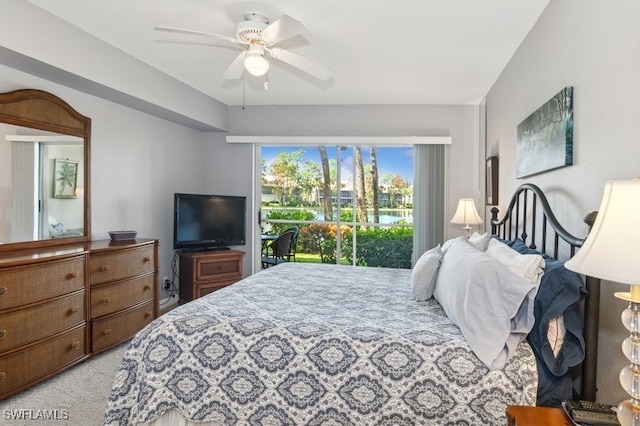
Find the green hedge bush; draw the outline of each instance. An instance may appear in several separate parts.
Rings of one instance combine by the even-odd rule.
[[[356,264],[362,266],[373,266],[411,269],[411,263],[413,244],[413,229],[410,227],[395,227],[391,228],[373,228],[357,231]],[[344,256],[351,260],[353,255],[352,251],[353,243],[353,235],[348,233],[341,248]]]
[[[374,266],[410,269],[413,245],[413,229],[409,227],[403,227],[383,228],[374,227],[367,229],[359,229],[357,235],[356,264],[362,266]],[[297,244],[297,250],[306,253],[319,253],[323,263],[336,263],[336,242],[337,226],[333,224],[298,224],[300,234]],[[297,221],[311,220],[315,219],[315,212],[306,210],[284,211],[273,210],[266,215],[266,219]],[[353,241],[352,228],[348,226],[342,226],[340,231],[342,236],[341,253],[343,259],[351,263],[353,258]],[[272,233],[278,234],[296,224],[290,223],[269,223]],[[351,211],[343,210],[341,215],[343,220],[348,220],[352,217]]]

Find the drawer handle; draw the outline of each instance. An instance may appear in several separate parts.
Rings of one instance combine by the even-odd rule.
[[[148,285],[145,285],[143,289],[145,291],[147,291],[151,289],[152,288]]]
[[[7,333],[6,330],[0,330],[0,339],[4,338],[5,337]]]
[[[149,263],[151,260],[151,258],[149,257],[144,257],[143,262],[144,263]]]
[[[76,350],[80,348],[80,341],[76,341],[71,344],[72,349],[75,349]]]
[[[70,310],[70,314],[73,315],[78,314],[80,310],[80,307],[78,306],[73,306]]]
[[[74,271],[70,273],[69,276],[71,279],[75,279],[79,276],[79,272]]]
[[[109,336],[112,334],[112,330],[111,329],[107,329],[104,331],[104,335]]]
[[[110,297],[106,297],[103,299],[103,303],[105,304],[109,304],[110,302]]]
[[[7,292],[7,288],[5,287],[0,287],[0,295],[2,295],[6,293]]]
[[[2,382],[6,377],[6,373],[4,372],[0,372],[0,382]]]
[[[100,269],[104,272],[108,272],[109,268],[110,268],[109,265],[105,265]]]
[[[152,313],[150,311],[146,311],[148,312],[145,312],[145,318],[149,318],[152,317]]]

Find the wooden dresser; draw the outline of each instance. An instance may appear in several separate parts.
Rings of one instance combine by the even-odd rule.
[[[229,249],[227,250],[214,250],[206,251],[186,252],[180,253],[180,302],[183,303],[203,296],[214,291],[236,282],[242,279],[242,260],[245,252]]]
[[[90,246],[89,263],[90,303],[90,330],[91,352],[95,353],[105,350],[130,338],[138,331],[158,316],[158,242],[154,240],[145,240],[139,239],[134,241],[113,241],[109,240],[92,242]]]
[[[0,254],[0,401],[53,376],[101,351],[128,339],[158,315],[158,265],[157,256],[158,240],[139,240],[116,242],[109,240],[58,246],[35,250],[18,250]]]
[[[0,258],[0,399],[20,391],[61,371],[79,362],[88,356],[86,320],[86,265],[87,255],[84,247],[75,246],[34,252],[20,251],[3,254]]]

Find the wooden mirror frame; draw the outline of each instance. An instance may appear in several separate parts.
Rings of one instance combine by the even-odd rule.
[[[59,239],[37,240],[0,244],[0,252],[12,251],[20,249],[41,248],[89,241],[91,237],[90,215],[90,149],[91,119],[79,113],[63,100],[55,95],[41,90],[31,89],[24,89],[0,94],[0,122],[25,127],[79,137],[84,139],[84,235]]]

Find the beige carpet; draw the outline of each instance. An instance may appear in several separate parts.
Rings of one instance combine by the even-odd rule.
[[[102,425],[107,400],[114,377],[127,344],[124,344],[98,355],[43,383],[3,401],[0,401],[0,425],[19,426],[33,425],[42,426],[61,426],[65,425],[80,426]],[[24,415],[28,420],[16,420],[14,415]]]

